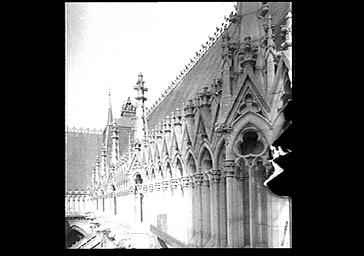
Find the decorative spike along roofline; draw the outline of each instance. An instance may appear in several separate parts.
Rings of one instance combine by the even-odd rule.
[[[194,95],[193,99],[189,99],[184,103],[182,108],[185,112],[186,116],[186,112],[185,107],[197,107],[202,106],[208,104],[208,103],[205,96],[208,95],[210,96],[216,93],[216,87],[219,82],[221,82],[221,79],[217,78],[215,78],[213,83],[209,86],[204,86],[200,92],[196,92],[195,97]],[[178,106],[175,110],[175,112],[171,112],[170,115],[166,115],[154,128],[150,130],[151,132],[150,136],[154,137],[153,136],[154,131],[159,131],[161,135],[161,133],[167,129],[165,129],[166,125],[170,126],[170,127],[174,125],[181,125],[182,123],[183,118],[184,118],[181,113],[181,110]]]
[[[182,82],[184,78],[189,72],[199,61],[215,42],[222,36],[223,32],[225,32],[230,24],[231,24],[231,19],[230,19],[225,16],[224,15],[224,20],[221,24],[221,27],[216,27],[216,31],[214,33],[212,37],[208,36],[209,40],[206,42],[206,46],[202,43],[200,50],[196,52],[194,57],[192,60],[190,57],[190,61],[186,66],[185,64],[185,69],[181,71],[179,75],[176,78],[168,87],[162,94],[152,105],[146,112],[147,116],[154,111],[161,102],[168,96],[170,92]],[[234,6],[234,10],[230,14],[236,13],[236,6]]]
[[[95,129],[94,127],[94,129],[78,127],[69,127],[67,125],[65,131],[68,132],[76,133],[93,134],[103,134],[103,129]]]

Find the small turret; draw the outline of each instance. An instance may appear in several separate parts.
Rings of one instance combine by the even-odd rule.
[[[137,92],[137,96],[134,98],[137,100],[136,107],[136,113],[135,134],[135,143],[136,143],[140,144],[147,135],[147,125],[145,111],[145,102],[147,99],[145,96],[145,92],[149,89],[144,86],[145,82],[143,79],[143,77],[142,73],[139,73],[138,78],[136,85],[134,88]]]

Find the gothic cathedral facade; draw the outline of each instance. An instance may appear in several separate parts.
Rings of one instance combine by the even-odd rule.
[[[216,31],[171,85],[149,110],[145,106],[147,95],[146,81],[141,73],[134,87],[136,91],[135,104],[130,99],[123,105],[120,117],[114,120],[110,106],[108,122],[104,131],[101,152],[92,169],[92,184],[89,190],[90,210],[97,212],[106,212],[131,225],[147,224],[154,233],[167,234],[189,247],[216,248],[232,247],[241,248],[264,248],[291,247],[291,198],[274,195],[264,183],[273,169],[269,161],[269,148],[282,133],[286,124],[284,109],[292,97],[292,12],[290,3],[275,2],[238,2],[236,9]]]

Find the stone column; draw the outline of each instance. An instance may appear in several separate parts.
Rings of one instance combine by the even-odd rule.
[[[258,165],[255,172],[256,172],[255,178],[256,182],[257,203],[258,217],[258,227],[257,231],[258,242],[257,246],[263,248],[269,247],[268,246],[268,230],[267,225],[268,227],[267,205],[267,188],[263,184],[265,177],[265,169],[262,165]]]
[[[151,182],[148,186],[148,198],[147,207],[149,223],[150,224],[156,225],[156,219],[154,211],[154,204],[153,200],[154,198],[154,194],[153,189],[154,191],[154,186]]]
[[[252,166],[250,166],[249,171],[249,226],[250,236],[249,234],[250,242],[250,247],[253,248],[257,247],[257,230],[256,232],[257,224],[256,226],[257,219],[256,196],[257,196],[256,191],[255,179],[254,175],[254,171]]]
[[[220,170],[211,170],[210,172],[209,170],[210,188],[210,195],[211,227],[211,237],[207,247],[220,247],[220,228],[219,213],[220,209],[219,198],[219,185],[220,179],[221,173],[220,175]]]
[[[134,212],[134,218],[135,216],[134,221],[136,223],[140,223],[141,218],[141,214],[139,213],[141,213],[140,202],[140,193],[138,188],[138,191],[134,191],[133,195],[134,197],[134,207],[135,211]]]
[[[185,228],[185,237],[183,240],[186,244],[189,242],[192,237],[192,204],[191,206],[192,200],[192,196],[191,189],[192,191],[192,186],[190,186],[190,178],[187,176],[185,176],[181,178],[182,189],[183,193],[183,201],[184,215],[183,224]]]
[[[80,198],[78,195],[76,198],[76,213],[80,213]]]
[[[235,242],[237,241],[234,239],[235,231],[236,230],[234,226],[236,223],[234,223],[235,217],[235,204],[234,200],[235,178],[235,164],[234,160],[224,160],[223,167],[225,168],[223,169],[226,177],[227,208],[227,244],[229,248],[232,248],[236,246]]]
[[[221,176],[221,179],[219,185],[219,203],[220,207],[219,211],[220,231],[220,248],[224,248],[227,247],[227,212],[226,183],[226,177],[224,171]]]
[[[210,185],[209,181],[207,177],[204,177],[204,178],[201,189],[202,197],[202,241],[203,247],[206,247],[207,243],[208,243],[211,236],[211,216],[210,195]]]
[[[179,179],[175,178],[173,178],[170,182],[171,194],[170,192],[171,195],[170,200],[171,198],[170,204],[172,208],[170,212],[170,214],[168,218],[169,220],[170,229],[169,233],[174,237],[179,240],[181,240],[184,236],[185,232],[183,231],[184,227],[183,225],[182,227],[183,221],[183,210],[185,210],[181,207],[183,204],[183,199],[181,195],[182,191],[181,190],[181,185]]]
[[[112,192],[108,195],[109,207],[109,215],[113,215],[113,194]]]
[[[143,219],[143,223],[148,223],[149,225],[149,213],[148,204],[149,200],[148,185],[145,184],[141,187],[143,187],[142,191],[143,191],[142,209]]]
[[[69,203],[69,213],[71,214],[73,211],[72,207],[73,209],[73,200],[72,196],[70,196],[68,197]]]
[[[233,241],[234,248],[238,248],[239,246],[239,229],[240,231],[238,218],[239,212],[239,198],[238,181],[236,175],[235,175],[233,179],[233,207],[234,205],[233,212],[233,220],[234,234],[233,238],[234,242]]]
[[[189,242],[189,245],[194,246],[195,246],[195,243],[194,243],[196,235],[197,225],[197,218],[196,211],[197,203],[196,205],[197,192],[197,188],[195,184],[195,180],[193,176],[190,176],[191,188],[191,196],[192,200],[191,202],[192,222],[192,229],[191,231],[192,237]]]
[[[96,204],[96,212],[99,212],[100,210],[100,201],[99,196],[98,194],[95,198]]]
[[[70,212],[69,211],[70,206],[69,203],[69,197],[67,196],[65,197],[66,203],[66,213]]]
[[[102,213],[104,212],[104,202],[105,204],[104,199],[104,195],[100,195],[99,200],[99,212]]]
[[[202,212],[202,197],[201,188],[203,181],[203,174],[201,173],[196,173],[192,176],[194,177],[195,187],[195,198],[194,215],[196,220],[195,231],[195,235],[194,242],[195,246],[200,247],[202,246],[202,231],[203,227]]]
[[[157,225],[157,223],[158,215],[161,214],[161,204],[163,203],[162,200],[163,200],[161,190],[161,186],[160,182],[156,182],[154,185],[154,201],[155,207],[154,205],[155,213],[155,220]]]
[[[189,176],[185,176],[184,179],[186,184],[184,196],[185,197],[186,211],[186,218],[187,238],[187,244],[191,244],[193,240],[194,232],[194,227],[193,223],[194,213],[193,214],[194,207],[193,209],[194,202],[193,197],[194,184],[193,177]]]
[[[236,176],[237,180],[237,208],[238,206],[237,215],[237,223],[239,236],[238,237],[238,242],[237,246],[240,248],[244,247],[244,210],[243,193],[244,195],[243,188],[243,171],[241,170],[240,169]]]
[[[78,202],[79,206],[78,205],[79,213],[82,214],[82,196],[79,196]]]
[[[86,210],[85,203],[85,196],[84,196],[82,197],[81,198],[81,213],[85,213],[86,212],[85,208]]]

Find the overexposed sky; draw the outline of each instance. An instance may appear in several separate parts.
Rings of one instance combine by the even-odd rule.
[[[149,90],[146,94],[148,99],[146,104],[149,108],[161,94],[171,83],[189,61],[215,31],[234,8],[235,2],[220,2],[202,3],[190,2],[182,3],[176,2],[168,3],[164,2],[156,3],[66,3],[66,98],[66,125],[73,127],[94,128],[101,129],[105,127],[107,120],[108,98],[108,87],[112,95],[112,105],[114,117],[119,117],[121,106],[130,95],[133,103],[136,92],[133,88],[141,71],[144,76],[145,85]]]

